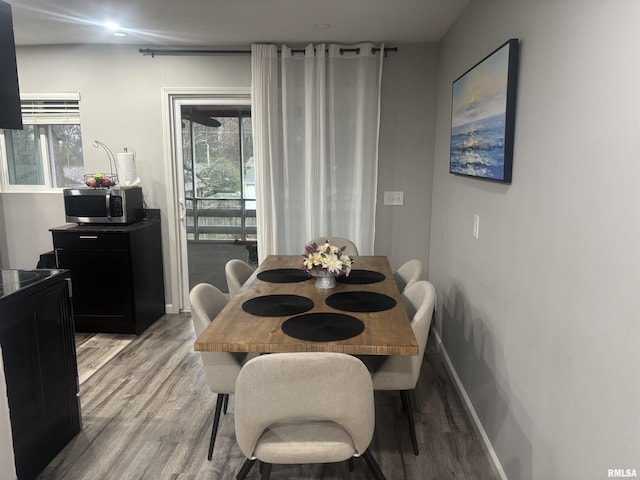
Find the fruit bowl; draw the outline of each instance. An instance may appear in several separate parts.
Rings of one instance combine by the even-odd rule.
[[[88,187],[95,188],[108,188],[114,186],[118,183],[117,175],[112,173],[97,173],[93,174],[84,174],[84,182]]]

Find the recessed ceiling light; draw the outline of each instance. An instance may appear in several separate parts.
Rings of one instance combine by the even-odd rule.
[[[316,24],[315,23],[314,28],[324,30],[328,29],[332,26],[329,24]]]
[[[108,21],[103,25],[107,28],[114,31],[120,30],[120,26],[116,23],[111,21]]]
[[[121,37],[125,37],[126,35],[125,33],[120,31],[117,31],[113,33],[114,36]]]

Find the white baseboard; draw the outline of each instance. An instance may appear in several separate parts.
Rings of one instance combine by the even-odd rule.
[[[484,448],[490,463],[494,469],[496,474],[503,480],[509,480],[488,437],[476,412],[460,380],[444,346],[438,331],[434,328],[433,330],[437,343],[438,348],[445,362],[449,374],[455,385],[457,390],[464,402],[465,409],[472,420],[477,432],[482,439]]]
[[[165,307],[165,313],[170,314],[176,314],[180,313],[178,309],[173,306],[175,305],[171,304],[166,304]]]

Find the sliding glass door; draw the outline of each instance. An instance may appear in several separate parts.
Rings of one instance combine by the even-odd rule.
[[[250,103],[248,99],[244,101],[220,98],[214,99],[193,98],[175,103],[174,117],[180,121],[180,138],[175,139],[178,164],[176,170],[180,179],[178,199],[182,237],[182,273],[183,291],[185,295],[198,283],[205,282],[217,286],[223,293],[227,291],[224,267],[228,259],[237,258],[251,264],[257,263],[255,173],[254,169]]]

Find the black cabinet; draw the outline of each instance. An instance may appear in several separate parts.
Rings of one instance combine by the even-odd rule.
[[[16,271],[2,271],[3,282],[0,286],[0,340],[3,358],[17,475],[20,480],[35,478],[38,474],[80,430],[81,422],[73,318],[71,300],[69,296],[68,271],[37,271],[37,277],[26,282],[8,283]]]
[[[52,230],[57,267],[71,270],[76,331],[88,332],[141,333],[165,313],[165,305],[160,220],[149,220],[125,226],[91,226],[69,225]]]

